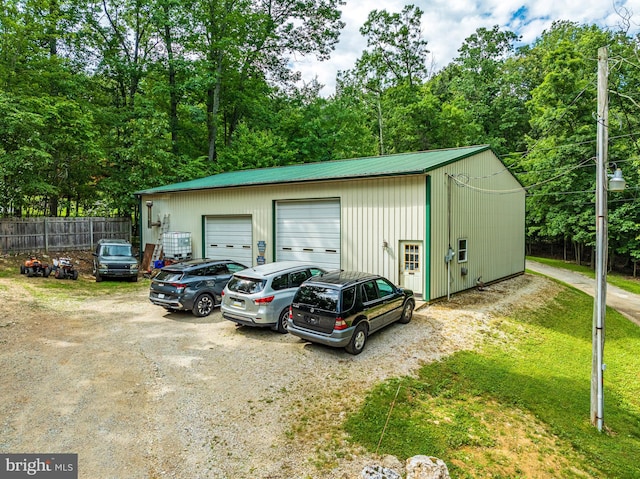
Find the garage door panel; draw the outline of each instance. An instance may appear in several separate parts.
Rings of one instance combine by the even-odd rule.
[[[340,204],[338,198],[329,200],[314,200],[290,202],[279,202],[277,206],[276,255],[278,260],[293,260],[308,261],[330,269],[340,268]]]
[[[339,263],[340,259],[337,250],[330,253],[324,250],[315,250],[311,251],[305,250],[292,250],[284,249],[280,251],[278,260],[281,261],[292,260],[309,262],[328,269],[339,269]]]
[[[332,249],[339,249],[340,245],[339,239],[329,237],[321,238],[302,238],[298,236],[294,236],[292,237],[286,237],[282,239],[281,247],[297,248]]]
[[[245,216],[240,217],[207,217],[205,223],[206,233],[205,242],[206,257],[214,259],[230,259],[239,262],[248,266],[252,265],[253,252],[252,249],[252,224],[251,217]]]

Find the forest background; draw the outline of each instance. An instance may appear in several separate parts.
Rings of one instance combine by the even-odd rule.
[[[323,98],[318,81],[302,82],[292,59],[308,56],[328,60],[343,28],[338,0],[123,0],[4,0],[0,5],[0,216],[129,216],[138,224],[135,191],[228,171],[483,144],[489,144],[527,190],[527,240],[529,251],[545,246],[579,262],[590,262],[595,241],[595,169],[598,47],[608,46],[610,105],[608,161],[623,172],[628,186],[624,193],[609,194],[609,244],[612,264],[624,269],[640,261],[640,204],[637,200],[640,163],[640,37],[629,35],[632,14],[621,14],[618,28],[608,29],[558,20],[532,44],[517,47],[519,36],[496,26],[478,29],[463,42],[455,59],[437,72],[429,66],[428,41],[420,30],[421,8],[409,4],[400,12],[372,10],[360,31],[368,44],[351,68],[337,73],[335,94]]]

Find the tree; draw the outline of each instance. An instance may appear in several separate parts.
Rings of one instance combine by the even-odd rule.
[[[90,181],[99,152],[93,118],[93,108],[88,101],[87,77],[77,68],[82,56],[76,54],[78,23],[76,6],[73,1],[49,0],[37,2],[27,0],[6,2],[0,10],[0,29],[3,33],[0,60],[0,79],[3,92],[0,128],[3,132],[2,139],[3,161],[1,182],[6,192],[4,214],[21,215],[25,213],[56,215],[60,212],[59,203],[62,198],[73,198],[76,203],[82,197],[91,194],[85,187]],[[66,207],[65,214],[70,214],[70,208]]]
[[[540,84],[533,89],[528,106],[530,112],[532,129],[528,139],[529,153],[519,163],[519,167],[528,172],[521,176],[526,185],[538,185],[530,190],[533,195],[529,198],[527,211],[528,236],[544,241],[570,241],[574,246],[574,253],[577,261],[584,260],[583,247],[595,244],[594,200],[596,123],[593,117],[596,106],[596,62],[595,53],[600,45],[613,43],[613,35],[593,26],[582,26],[567,22],[558,22],[529,50],[545,74]],[[613,144],[610,153],[611,158],[617,157],[616,148]],[[615,126],[610,124],[610,137],[615,136]],[[610,222],[610,231],[614,232],[616,228],[615,222]]]
[[[509,31],[501,31],[497,25],[491,29],[480,28],[466,39],[458,51],[459,55],[452,64],[451,69],[443,78],[447,78],[445,103],[451,101],[471,112],[473,122],[480,128],[476,138],[470,138],[472,143],[488,143],[500,153],[517,150],[518,146],[522,146],[522,138],[528,129],[527,121],[528,115],[525,106],[529,94],[524,81],[528,77],[517,61],[513,60],[514,42],[518,40],[517,35]]]
[[[341,14],[337,7],[341,4],[340,0],[305,0],[297,2],[278,0],[267,0],[255,3],[248,0],[197,0],[191,22],[194,26],[191,48],[200,59],[200,82],[206,93],[206,102],[208,137],[208,159],[213,163],[217,158],[217,150],[219,114],[224,95],[229,93],[223,87],[241,90],[244,83],[256,81],[291,82],[299,77],[288,68],[290,54],[315,54],[320,59],[326,59],[337,41],[339,30],[345,25],[340,19]],[[230,115],[231,122],[229,128],[231,132],[242,118],[241,114]],[[225,81],[230,78],[236,79],[233,85]]]
[[[407,83],[410,87],[421,84],[428,74],[426,62],[426,56],[429,52],[426,47],[428,42],[422,37],[420,22],[424,11],[414,5],[406,5],[400,13],[389,13],[385,10],[373,10],[369,15],[367,20],[360,29],[360,33],[367,38],[367,47],[371,50],[365,50],[356,64],[356,68],[361,71],[370,71],[378,87]]]

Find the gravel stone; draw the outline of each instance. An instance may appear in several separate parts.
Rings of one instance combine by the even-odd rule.
[[[367,390],[383,379],[413,374],[422,364],[438,360],[457,351],[474,347],[482,340],[505,341],[492,326],[516,306],[540,304],[554,294],[555,283],[538,276],[525,274],[484,288],[454,295],[451,301],[435,302],[416,311],[411,324],[395,324],[371,336],[363,353],[357,356],[263,329],[242,328],[222,318],[217,308],[211,316],[199,319],[188,313],[170,313],[149,303],[144,280],[136,292],[106,297],[69,299],[55,303],[37,283],[56,279],[0,277],[0,410],[0,450],[4,453],[78,453],[80,478],[280,479],[303,478],[357,478],[362,468],[381,459],[341,440],[339,424],[361,403]],[[85,274],[79,281],[93,280]]]

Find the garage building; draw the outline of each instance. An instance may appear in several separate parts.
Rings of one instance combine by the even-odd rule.
[[[485,284],[524,272],[525,264],[525,190],[488,145],[230,172],[137,192],[141,210],[141,245],[160,243],[168,232],[190,232],[192,256],[235,260],[250,266],[260,263],[294,259],[312,262],[330,269],[356,270],[382,274],[397,284],[410,288],[426,301],[446,296],[476,286],[479,280]]]

